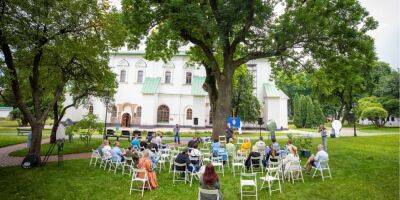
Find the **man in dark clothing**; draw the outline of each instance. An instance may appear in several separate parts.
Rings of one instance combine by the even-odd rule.
[[[148,145],[146,141],[144,140],[143,140],[140,142],[140,146],[141,150],[142,150],[146,149]]]
[[[197,142],[196,138],[194,136],[193,139],[188,142],[188,148],[194,148],[194,147]]]
[[[158,145],[154,143],[150,143],[147,147],[149,150],[152,150],[153,148],[157,151],[152,153],[154,153],[158,152]]]
[[[228,126],[227,130],[226,131],[226,142],[228,143],[230,138],[233,138],[233,129],[232,128]]]
[[[183,164],[185,163],[187,165],[186,167],[191,163],[189,158],[188,149],[185,148],[182,152],[178,154],[175,160],[176,163]],[[175,169],[180,170],[185,170],[185,168],[183,167],[178,167]]]

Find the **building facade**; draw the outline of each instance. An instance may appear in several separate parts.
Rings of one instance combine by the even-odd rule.
[[[118,85],[117,93],[115,94],[112,109],[108,111],[106,120],[109,126],[115,126],[139,128],[167,127],[179,124],[184,127],[194,127],[194,119],[198,118],[198,125],[195,127],[207,127],[212,126],[211,109],[207,92],[202,89],[206,74],[205,69],[201,66],[188,64],[189,59],[185,52],[181,51],[168,62],[158,61],[149,61],[144,58],[144,50],[129,51],[123,49],[115,52],[111,55],[109,65],[117,77]],[[259,59],[247,63],[249,72],[253,75],[254,81],[254,90],[255,94],[259,100],[262,108],[261,112],[265,122],[271,119],[276,122],[278,128],[288,128],[287,105],[288,97],[280,90],[274,86],[274,82],[270,80],[271,69],[266,59]],[[94,98],[89,100],[89,105],[74,108],[70,108],[65,115],[64,120],[69,119],[73,121],[78,121],[88,113],[92,113],[96,115],[104,122],[106,114],[104,102]],[[70,102],[71,98],[67,96],[65,104]],[[246,123],[245,126],[258,127],[255,125]]]

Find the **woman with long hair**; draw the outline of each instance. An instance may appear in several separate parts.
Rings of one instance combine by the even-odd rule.
[[[217,173],[216,173],[213,165],[212,164],[208,164],[205,168],[204,174],[203,175],[200,180],[200,184],[202,189],[213,190],[217,189],[219,190],[220,200],[223,200],[222,194],[220,190],[220,188],[219,179]],[[217,196],[213,195],[203,194],[201,196],[201,200],[215,200]]]

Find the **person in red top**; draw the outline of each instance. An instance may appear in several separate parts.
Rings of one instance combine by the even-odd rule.
[[[219,179],[217,173],[216,173],[213,165],[212,164],[208,164],[205,169],[204,173],[201,178],[200,181],[200,187],[203,189],[211,190],[215,190],[215,189],[219,190],[220,200],[223,200],[223,197],[221,192],[220,187]],[[201,196],[201,200],[213,200],[215,199],[215,195],[207,194],[202,194]]]

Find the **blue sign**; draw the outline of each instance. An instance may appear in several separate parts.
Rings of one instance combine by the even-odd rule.
[[[241,126],[241,120],[239,116],[235,117],[237,118],[233,117],[229,116],[231,117],[228,117],[227,122],[231,128],[240,128]]]

